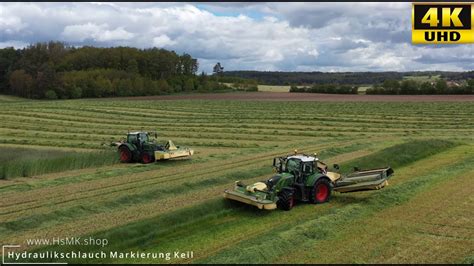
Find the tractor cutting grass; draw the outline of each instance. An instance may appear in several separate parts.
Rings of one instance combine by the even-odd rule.
[[[159,252],[193,251],[194,257],[183,259],[91,259],[87,262],[118,263],[357,263],[394,263],[417,262],[469,263],[474,254],[472,183],[474,157],[474,106],[471,101],[404,102],[397,99],[393,102],[344,102],[280,101],[280,96],[263,101],[226,99],[224,94],[218,99],[202,99],[202,95],[188,95],[189,99],[154,100],[154,98],[44,101],[2,101],[0,108],[0,149],[3,166],[19,161],[28,165],[44,165],[30,174],[13,174],[0,181],[0,226],[1,244],[19,244],[23,250],[130,251]],[[290,211],[262,211],[257,208],[222,198],[222,191],[233,188],[237,179],[246,184],[255,184],[274,176],[272,158],[285,157],[295,149],[304,154],[318,153],[331,172],[333,164],[339,164],[339,172],[343,177],[358,167],[362,169],[390,166],[395,172],[384,189],[351,193],[332,193],[329,201],[324,204],[299,204]],[[144,131],[155,128],[163,140],[171,139],[177,144],[195,149],[192,160],[170,160],[153,163],[120,163],[116,147],[110,147],[110,143],[119,140],[130,130]],[[26,239],[62,237],[108,238],[108,246],[27,246]],[[99,155],[106,152],[113,157],[75,157],[90,154]],[[335,249],[345,256],[329,255]],[[85,263],[81,258],[67,262]],[[144,160],[139,152],[136,161]]]

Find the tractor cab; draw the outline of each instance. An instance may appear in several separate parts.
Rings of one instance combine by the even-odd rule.
[[[286,157],[278,157],[274,158],[273,162],[273,166],[278,173],[290,173],[296,178],[296,182],[300,183],[304,183],[306,177],[313,174],[318,172],[324,174],[327,172],[327,165],[319,160],[316,156],[311,156],[303,154],[299,155],[294,155]]]
[[[148,143],[150,141],[149,134],[148,132],[130,132],[127,134],[127,138],[126,142],[137,146],[138,147],[142,147],[144,143]]]

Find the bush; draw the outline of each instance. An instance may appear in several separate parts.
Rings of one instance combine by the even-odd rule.
[[[474,94],[474,80],[468,80],[464,83],[458,84],[451,84],[449,87],[447,82],[443,79],[439,79],[435,82],[430,81],[420,82],[408,79],[401,82],[394,80],[388,80],[381,84],[374,85],[373,88],[366,89],[366,94],[389,94],[412,95],[418,95],[423,94],[427,95],[438,94]]]
[[[293,84],[290,88],[290,92],[300,92],[319,93],[340,94],[357,94],[358,92],[358,87],[353,85],[341,84],[315,84],[310,87],[298,87],[294,85]]]
[[[45,93],[45,98],[48,99],[52,100],[57,99],[58,99],[58,97],[55,91],[53,90],[47,90]]]
[[[232,86],[235,90],[240,91],[258,91],[258,85],[255,81],[247,80],[243,80],[245,81],[240,81],[232,84]]]

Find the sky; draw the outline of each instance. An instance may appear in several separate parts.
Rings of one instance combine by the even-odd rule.
[[[426,70],[459,71],[474,70],[474,45],[411,45],[411,3],[317,3],[313,2],[267,3],[236,2],[232,3],[155,3],[151,2],[133,3],[60,3],[12,3],[0,3],[0,48],[9,47],[22,48],[32,43],[54,40],[76,46],[91,45],[101,47],[128,46],[140,48],[157,47],[175,51],[180,54],[188,53],[199,60],[199,70],[209,73],[218,61],[226,70],[293,71],[319,71],[330,72],[353,71],[422,71]]]

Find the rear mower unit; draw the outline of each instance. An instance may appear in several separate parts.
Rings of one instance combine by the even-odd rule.
[[[308,202],[316,204],[327,202],[329,199],[333,190],[341,193],[368,190],[376,190],[385,187],[388,183],[388,179],[395,172],[389,167],[366,170],[357,170],[347,175],[343,176],[337,172],[329,172],[326,164],[322,162],[315,156],[311,156],[303,154],[297,154],[284,157],[278,157],[273,159],[273,166],[278,173],[266,181],[258,182],[251,185],[246,185],[239,181],[236,182],[233,190],[224,190],[224,198],[241,202],[258,207],[260,209],[265,209],[270,210],[278,208],[285,210],[289,210],[294,206],[296,202]],[[339,171],[339,166],[335,164],[334,169]]]
[[[164,160],[176,158],[184,158],[192,156],[194,153],[193,149],[177,146],[169,139],[164,145],[159,144],[154,140],[150,140],[148,132],[129,132],[125,140],[121,142],[111,143],[115,146],[118,146],[118,149],[120,157],[120,161],[124,163],[137,162],[141,162],[145,164],[160,160]],[[157,136],[155,132],[155,139]]]

